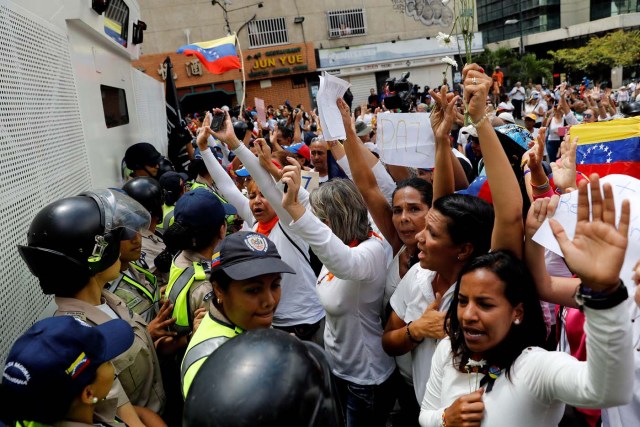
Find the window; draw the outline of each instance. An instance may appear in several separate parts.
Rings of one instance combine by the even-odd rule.
[[[100,86],[105,120],[107,128],[115,127],[128,124],[129,120],[126,98],[126,93],[124,89],[103,85]]]
[[[287,28],[285,18],[281,17],[282,18],[276,18],[252,21],[248,26],[249,48],[255,48],[269,46],[286,44],[289,42]]]
[[[104,28],[105,33],[123,47],[127,47],[128,26],[129,12],[129,7],[125,4],[123,0],[111,0],[105,13]]]
[[[360,8],[356,9],[351,9],[336,11],[331,11],[327,12],[329,38],[337,38],[358,36],[362,35],[366,35],[366,22],[364,10]]]

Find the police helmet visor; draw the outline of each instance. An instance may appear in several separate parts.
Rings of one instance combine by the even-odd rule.
[[[104,209],[104,220],[105,232],[113,231],[119,228],[124,228],[126,236],[135,233],[140,233],[145,236],[150,234],[149,228],[151,223],[151,216],[147,209],[138,202],[123,192],[106,189],[97,189],[83,194],[93,196],[100,200]]]

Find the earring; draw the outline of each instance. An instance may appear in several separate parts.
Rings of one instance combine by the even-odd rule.
[[[459,261],[461,260],[460,255],[457,256],[457,257],[458,262]]]
[[[96,404],[97,404],[99,399],[97,397],[93,397],[91,401],[91,403],[95,405]]]
[[[515,319],[514,322],[515,325],[519,325],[521,322],[521,320],[519,319]]]
[[[222,300],[219,298],[217,298],[217,301],[218,305],[222,305]]]

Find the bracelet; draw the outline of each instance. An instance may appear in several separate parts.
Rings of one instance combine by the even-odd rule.
[[[442,421],[441,424],[442,427],[447,427],[446,416],[445,414],[446,410],[447,409],[443,410],[441,420]]]
[[[411,335],[409,327],[412,322],[411,320],[406,326],[406,334],[410,341],[414,343],[419,344],[423,342],[424,341],[424,337],[422,340],[417,340]]]
[[[471,126],[475,128],[476,129],[487,119],[492,115],[490,113],[486,113],[477,123],[471,123]]]
[[[530,169],[526,169],[523,173],[523,177],[532,172],[531,171]]]
[[[530,184],[533,189],[541,191],[548,190],[550,187],[549,179],[547,178],[545,183],[544,183],[541,185],[535,185],[532,183]]]

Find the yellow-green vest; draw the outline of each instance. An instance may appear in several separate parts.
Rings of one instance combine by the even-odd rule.
[[[161,223],[157,224],[156,229],[158,231],[161,233],[167,230],[174,222],[174,212],[175,206],[167,206],[165,203],[162,208],[163,212],[163,219]]]
[[[171,317],[176,318],[176,322],[171,328],[180,334],[188,334],[193,328],[193,320],[191,316],[191,308],[189,302],[189,291],[193,282],[198,281],[205,280],[207,272],[202,264],[198,262],[193,262],[191,266],[184,268],[177,267],[173,261],[172,263],[170,273],[169,281],[164,294],[165,298],[169,300],[174,307]]]
[[[243,333],[244,330],[236,326],[226,323],[214,318],[209,312],[203,319],[197,330],[191,339],[182,362],[181,369],[181,378],[183,398],[186,398],[188,391],[195,376],[207,357],[228,340]]]
[[[131,261],[130,266],[143,274],[153,289],[149,290],[145,284],[139,282],[125,273],[121,274],[119,279],[115,280],[109,285],[108,290],[121,298],[126,304],[129,309],[142,316],[147,323],[151,321],[156,316],[158,309],[160,297],[156,276],[146,269]]]

